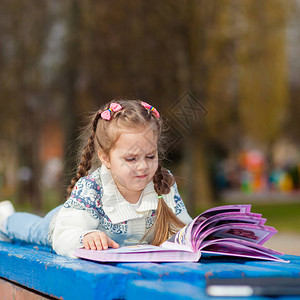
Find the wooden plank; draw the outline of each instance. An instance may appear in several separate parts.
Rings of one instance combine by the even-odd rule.
[[[142,299],[145,300],[163,300],[167,299],[178,300],[210,300],[214,299],[221,300],[227,300],[232,299],[227,297],[211,297],[206,294],[205,290],[205,286],[201,283],[196,283],[192,284],[188,283],[184,283],[179,281],[171,281],[167,282],[144,280],[138,280],[130,283],[128,287],[126,298],[128,300]],[[244,297],[242,298],[238,297],[234,297],[234,300],[246,300],[251,298]],[[252,300],[266,300],[266,297],[256,297]]]
[[[108,264],[101,264],[62,256],[35,249],[22,246],[18,246],[8,243],[0,242],[0,276],[50,296],[66,299],[110,299],[123,298],[126,290],[127,282],[136,279],[141,278],[137,272],[126,269],[122,269]]]
[[[225,263],[214,263],[207,265],[211,268],[212,272],[212,274],[208,277],[225,278],[227,277],[222,277],[218,276],[218,270],[230,269],[234,269],[241,272],[243,277],[255,278],[256,277],[293,277],[293,273],[288,270],[284,269],[286,265],[287,264],[281,263],[281,269],[271,268],[265,267],[261,262],[257,266],[253,266],[245,264]]]
[[[116,265],[121,268],[139,272],[143,278],[148,279],[174,280],[191,281],[199,280],[204,278],[204,272],[195,272],[194,270],[186,268],[181,268],[181,265],[177,265],[173,263],[164,264],[158,263],[120,263]],[[184,264],[182,262],[182,267]]]
[[[51,298],[42,296],[32,291],[30,291],[14,284],[6,280],[4,280],[0,278],[0,295],[1,299],[10,300],[18,299],[19,300],[48,300]]]
[[[257,277],[300,277],[300,257],[287,255],[282,258],[291,260],[290,264],[274,262],[215,256],[205,256],[197,263],[130,263],[104,264],[64,257],[51,253],[46,249],[29,246],[22,246],[8,243],[0,242],[0,277],[6,278],[34,290],[53,297],[65,299],[136,299],[140,298],[147,299],[188,299],[208,299],[205,293],[205,279],[209,277],[224,278]],[[10,287],[12,291],[18,289]],[[3,288],[3,293],[8,291]],[[3,298],[0,290],[1,299]]]
[[[300,265],[300,256],[292,255],[286,255],[288,254],[282,256],[282,258],[286,260],[290,260],[291,263],[296,263]]]
[[[198,299],[205,300],[212,299],[208,298],[204,292],[204,288],[202,285],[198,286],[185,283],[178,281],[170,281],[166,282],[147,280],[138,280],[130,283],[127,290],[126,299],[129,300],[141,299],[146,300],[163,300],[167,299],[178,300],[194,300]]]
[[[196,273],[202,274],[202,277],[205,279],[209,277],[226,278],[240,278],[244,276],[244,274],[242,271],[238,269],[238,265],[234,265],[232,266],[224,264],[206,264],[199,262],[201,263],[173,263],[172,266],[174,267],[179,266],[177,267],[185,268],[191,270]]]
[[[290,276],[284,276],[287,277],[296,277],[294,278],[300,277],[300,264],[292,263],[284,264],[277,262],[272,262],[267,261],[262,264],[260,261],[248,261],[250,262],[246,262],[245,265],[249,266],[258,267],[262,267],[262,265],[264,269],[278,270],[288,272],[290,273]]]
[[[231,299],[238,300],[263,300],[272,299],[269,297],[260,296],[238,297],[211,297],[206,294],[205,290],[205,286],[204,282],[195,282],[192,284],[179,281],[174,281],[144,280],[137,280],[129,283],[126,296],[127,300],[143,299],[144,300],[163,300],[167,299],[178,300],[194,300],[198,299],[205,300],[210,300],[214,299],[219,300],[227,300]],[[299,300],[299,296],[280,296],[275,298],[278,300]]]
[[[296,270],[287,268],[285,263],[280,263],[282,268],[275,267],[273,268],[269,265],[266,266],[261,262],[254,266],[229,262],[229,263],[221,262],[223,263],[211,263],[207,264],[197,263],[167,263],[163,264],[147,263],[127,263],[118,264],[117,266],[137,271],[141,274],[143,278],[148,279],[175,280],[179,280],[185,282],[193,282],[210,277],[221,278],[262,277],[294,277]]]

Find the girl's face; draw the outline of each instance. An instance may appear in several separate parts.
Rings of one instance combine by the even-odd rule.
[[[110,171],[119,190],[126,200],[136,202],[141,192],[152,179],[157,169],[158,165],[157,137],[151,128],[147,127],[148,128],[137,130],[130,130],[122,133],[116,143],[114,147],[110,152],[108,157],[99,153],[99,157],[100,159]]]

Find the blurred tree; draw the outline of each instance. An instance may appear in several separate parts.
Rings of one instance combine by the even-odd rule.
[[[161,113],[171,119],[173,126],[173,140],[180,140],[178,144],[170,140],[170,150],[176,158],[182,155],[186,165],[185,188],[188,194],[186,200],[191,212],[197,207],[213,205],[215,198],[211,170],[214,157],[219,149],[225,154],[240,149],[244,136],[269,147],[280,131],[288,101],[285,38],[286,14],[283,0],[265,1],[252,0],[240,1],[232,0],[144,1],[131,0],[127,1],[46,1],[38,6],[36,1],[5,0],[0,3],[1,12],[0,33],[0,75],[2,86],[0,93],[0,113],[9,112],[4,116],[6,123],[0,123],[0,130],[11,141],[19,141],[19,166],[29,167],[32,172],[31,180],[20,185],[20,198],[32,200],[38,207],[40,169],[38,155],[40,129],[48,119],[61,120],[65,135],[65,169],[67,185],[75,167],[74,157],[79,147],[78,138],[86,112],[116,97],[141,98],[158,107]],[[22,172],[28,177],[30,173],[25,167]],[[204,118],[206,108],[209,113]]]
[[[287,38],[288,68],[289,78],[289,91],[291,96],[291,100],[289,104],[288,111],[288,118],[285,119],[285,123],[284,130],[285,136],[298,145],[300,144],[300,137],[299,133],[300,121],[299,114],[300,116],[300,88],[299,81],[300,71],[299,73],[300,65],[300,60],[299,56],[300,46],[300,5],[299,1],[289,0],[287,8],[288,12],[287,25],[288,23]]]
[[[174,103],[185,90],[194,91],[199,95],[203,95],[201,80],[204,81],[205,76],[201,62],[204,35],[207,18],[203,19],[205,15],[202,5],[203,1],[190,1],[186,3],[170,1],[160,2],[153,4],[131,0],[126,2],[115,2],[113,9],[111,4],[104,1],[97,4],[93,1],[88,1],[81,3],[82,21],[81,43],[82,49],[80,77],[81,87],[81,102],[90,99],[96,99],[95,104],[100,104],[118,95],[128,97],[148,99],[155,105],[159,104],[160,111],[169,116],[168,112]],[[194,169],[195,161],[198,157],[201,148],[205,154],[206,144],[198,141],[199,145],[193,145],[195,139],[191,138],[191,144],[185,142],[187,157],[190,157],[189,150],[197,149],[192,156],[194,158],[189,167],[193,172],[191,176],[195,182],[188,186],[190,204],[194,199],[211,200],[211,185],[209,181],[206,164],[202,157],[198,162],[198,166]],[[201,188],[195,195],[194,187],[199,185],[201,181]],[[193,124],[194,131],[199,128],[199,124]],[[201,128],[201,136],[206,131]],[[199,81],[199,68],[201,76]],[[195,137],[195,132],[191,135]]]
[[[42,206],[40,185],[41,173],[41,163],[39,155],[41,129],[48,113],[52,109],[55,102],[49,95],[50,82],[45,63],[47,46],[52,18],[49,7],[49,2],[38,3],[33,0],[24,2],[24,1],[12,0],[14,1],[1,1],[1,18],[0,29],[2,33],[0,38],[1,56],[1,107],[2,121],[0,130],[18,152],[16,168],[18,203],[29,203],[39,210]]]
[[[282,132],[282,127],[289,98],[287,86],[286,43],[285,39],[286,21],[285,1],[266,2],[256,1],[211,1],[206,14],[210,20],[204,24],[211,24],[204,30],[207,35],[205,57],[202,64],[206,66],[205,81],[205,91],[206,103],[209,114],[205,119],[207,135],[206,141],[215,157],[219,147],[229,154],[240,150],[248,140],[252,140],[252,146],[259,146],[268,154],[275,140]]]
[[[9,108],[11,104],[14,108],[11,118],[8,122],[13,124],[14,136],[18,151],[19,164],[20,168],[18,173],[19,183],[18,189],[19,201],[27,201],[38,207],[40,203],[40,192],[39,185],[40,169],[38,156],[39,144],[40,114],[38,111],[41,99],[39,99],[41,90],[40,73],[36,63],[41,55],[43,41],[45,37],[44,25],[47,19],[45,16],[45,5],[36,5],[35,1],[29,1],[26,4],[20,1],[11,1],[2,4],[4,9],[0,11],[5,15],[6,26],[5,31],[6,44],[2,44],[5,48],[7,56],[4,57],[6,65],[4,67],[6,79],[4,83],[3,91],[7,96],[6,100]],[[40,23],[40,26],[36,26],[35,23]],[[27,18],[29,13],[32,18]]]
[[[243,5],[239,6],[240,12],[240,26],[239,39],[237,49],[237,55],[239,63],[239,87],[238,91],[239,99],[239,107],[240,123],[242,127],[242,133],[246,138],[249,137],[253,141],[260,144],[264,149],[269,150],[277,137],[282,133],[282,127],[287,108],[289,98],[288,89],[288,78],[286,48],[286,2],[281,0],[274,1],[243,1]]]
[[[82,36],[82,19],[80,1],[67,1],[66,12],[65,16],[67,20],[66,24],[67,30],[67,35],[65,47],[66,55],[65,61],[62,70],[62,83],[65,99],[64,98],[63,115],[63,126],[65,134],[65,151],[64,156],[65,164],[64,193],[66,196],[66,188],[70,183],[71,178],[73,177],[77,166],[78,157],[78,150],[80,146],[80,142],[78,138],[80,134],[79,128],[82,124],[82,113],[89,110],[86,97],[80,97],[82,94],[82,86],[81,82],[84,78],[85,74],[82,70],[82,48],[86,40],[86,38]]]
[[[285,16],[279,0],[275,8],[270,4],[260,4],[256,1],[239,2],[226,0],[220,1],[166,1],[153,3],[132,1],[114,3],[87,1],[80,3],[81,23],[83,29],[74,31],[80,34],[80,45],[81,49],[79,78],[80,88],[78,101],[84,103],[88,100],[98,105],[109,100],[117,95],[148,99],[155,105],[159,103],[160,110],[168,116],[176,103],[187,100],[179,97],[186,89],[196,96],[197,101],[207,106],[209,113],[206,118],[195,117],[186,130],[180,129],[179,135],[185,136],[183,145],[188,172],[187,177],[192,180],[187,182],[188,200],[188,207],[213,205],[214,197],[210,169],[211,161],[216,149],[221,148],[228,152],[238,148],[241,142],[240,136],[244,133],[260,141],[273,138],[281,126],[277,116],[283,113],[287,97],[285,81],[285,58],[283,33]],[[265,84],[250,72],[251,67],[246,70],[252,80],[262,87],[257,90],[257,99],[269,98],[252,105],[251,87],[245,80],[244,63],[251,64],[247,56],[253,49],[259,53],[259,59],[266,78],[274,77],[276,84],[266,90]],[[262,124],[266,119],[261,112],[263,107],[271,107],[273,111],[269,116],[268,127]],[[261,115],[261,122],[253,122],[253,114],[249,114],[249,104],[255,116]],[[282,41],[277,49],[271,44],[279,37]],[[251,129],[254,123],[260,124],[266,130]],[[250,39],[261,38],[259,45]],[[271,37],[263,39],[268,29]],[[253,24],[253,28],[243,26],[244,23]],[[271,99],[277,99],[274,106],[270,104]],[[262,21],[269,24],[266,29]],[[264,55],[268,56],[266,61]]]

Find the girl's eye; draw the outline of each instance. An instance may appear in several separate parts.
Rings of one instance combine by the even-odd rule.
[[[155,155],[151,155],[153,156],[147,156],[148,159],[154,159],[155,157]]]
[[[125,158],[125,161],[128,162],[132,162],[136,161],[136,158]],[[151,160],[155,158],[155,155],[151,155],[153,156],[146,156],[147,159],[151,159]]]
[[[135,158],[126,158],[124,159],[128,162],[132,162],[135,161]]]

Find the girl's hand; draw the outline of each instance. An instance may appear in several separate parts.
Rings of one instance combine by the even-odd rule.
[[[107,236],[104,232],[98,231],[94,231],[84,235],[83,240],[83,244],[86,250],[105,250],[109,247],[115,248],[119,248],[119,244],[118,244]]]

